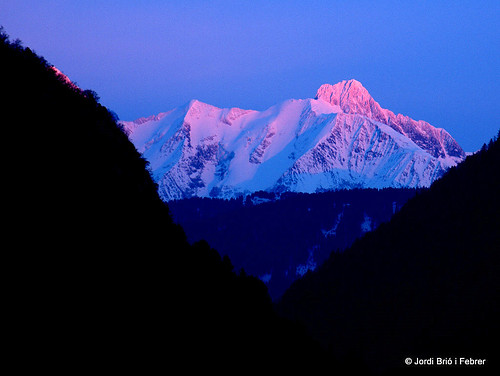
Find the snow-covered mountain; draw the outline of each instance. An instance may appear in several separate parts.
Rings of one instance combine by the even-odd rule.
[[[315,99],[287,100],[261,112],[236,108],[222,109],[194,100],[183,106],[157,115],[122,123],[131,140],[149,162],[153,177],[159,186],[159,192],[164,201],[195,196],[227,198],[260,190],[308,192],[346,188],[419,187],[428,186],[449,168],[466,158],[464,151],[446,131],[382,108],[358,81],[350,80],[331,85],[321,85]]]

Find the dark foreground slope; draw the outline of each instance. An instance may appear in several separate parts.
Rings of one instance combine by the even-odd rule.
[[[4,251],[12,260],[3,266],[10,271],[7,286],[9,300],[3,300],[9,315],[8,325],[16,333],[8,339],[10,349],[22,357],[18,367],[30,365],[42,370],[63,370],[123,371],[149,373],[153,369],[163,372],[180,365],[186,372],[196,367],[209,372],[214,366],[223,373],[237,362],[238,367],[247,368],[277,365],[284,368],[299,356],[309,364],[320,354],[313,344],[300,330],[275,316],[265,285],[255,278],[233,272],[229,259],[223,259],[203,241],[190,247],[181,228],[172,223],[168,209],[159,198],[144,161],[117,125],[115,117],[99,103],[95,93],[81,90],[57,76],[45,60],[18,43],[11,43],[2,31],[0,39],[0,70],[2,86],[2,128],[8,144],[5,204],[3,213],[9,224],[5,228]]]
[[[434,372],[438,374],[448,371],[452,374],[468,371],[472,374],[488,373],[499,366],[498,340],[500,309],[499,257],[500,231],[500,140],[498,139],[451,170],[428,190],[412,199],[386,224],[356,242],[344,254],[333,253],[322,267],[298,281],[286,292],[279,306],[279,312],[290,318],[305,323],[308,331],[328,349],[331,357],[365,364],[371,371],[400,373],[406,371],[428,374]],[[458,357],[487,359],[486,366],[448,368],[435,366],[422,368],[405,366],[404,359],[432,358]]]

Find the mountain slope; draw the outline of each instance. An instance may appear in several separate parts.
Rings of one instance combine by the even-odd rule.
[[[378,122],[388,125],[397,132],[403,135],[411,140],[423,150],[436,158],[448,158],[452,160],[461,161],[466,155],[458,144],[445,130],[436,128],[424,121],[416,121],[406,116],[400,114],[396,115],[392,112],[386,109],[382,109],[380,105],[373,99],[365,88],[357,80],[350,80],[348,81],[343,81],[335,85],[324,84],[317,91],[316,99],[322,99],[331,104],[340,106],[344,113],[361,115]]]
[[[321,353],[300,329],[275,315],[265,285],[254,277],[234,273],[229,259],[221,257],[203,241],[189,246],[181,228],[173,224],[167,207],[160,198],[143,160],[108,110],[99,104],[95,92],[79,89],[31,50],[9,40],[0,28],[0,72],[3,92],[2,119],[5,131],[17,141],[10,150],[6,182],[8,203],[3,209],[6,219],[4,259],[6,286],[5,311],[10,330],[5,335],[12,355],[23,358],[20,367],[36,364],[37,369],[92,371],[152,373],[180,367],[188,371],[208,371],[228,367],[235,363],[250,368],[277,365],[286,366],[300,354],[314,361]]]
[[[464,152],[445,130],[437,129],[422,121],[417,122],[409,118],[381,109],[359,82],[351,80],[334,85],[323,85],[318,91],[316,99],[288,100],[261,112],[237,109],[221,109],[195,100],[182,107],[151,117],[123,123],[132,142],[150,163],[153,178],[158,182],[160,195],[165,200],[185,198],[194,196],[228,198],[261,190],[279,192],[288,191],[309,193],[323,190],[351,188],[420,187],[428,186],[449,168],[465,158]]]
[[[390,371],[399,374],[404,371],[423,371],[404,365],[404,358],[459,357],[487,359],[487,367],[462,367],[450,369],[454,372],[466,371],[489,373],[499,368],[498,354],[494,345],[499,333],[500,297],[500,257],[498,245],[500,241],[500,202],[498,195],[500,188],[500,139],[471,156],[432,185],[430,189],[412,199],[385,225],[366,235],[342,254],[333,253],[322,267],[293,284],[285,294],[278,308],[280,312],[290,318],[304,323],[312,335],[330,349],[331,355],[337,358],[355,357],[358,362],[363,362],[374,372]],[[426,367],[425,372],[447,372],[441,367]]]

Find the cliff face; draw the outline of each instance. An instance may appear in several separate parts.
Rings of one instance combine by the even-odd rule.
[[[401,114],[396,115],[389,110],[383,108],[373,99],[365,88],[357,80],[351,80],[347,81],[343,81],[334,85],[325,84],[320,87],[317,92],[316,99],[322,99],[334,105],[340,106],[343,112],[349,114],[356,114],[364,116],[372,120],[388,125],[399,133],[407,137],[424,150],[434,157],[439,158],[454,157],[461,160],[465,159],[465,153],[454,139],[445,130],[436,128],[424,121],[416,121],[408,117]]]

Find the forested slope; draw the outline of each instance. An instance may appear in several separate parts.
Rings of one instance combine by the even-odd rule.
[[[145,373],[154,370],[166,371],[180,365],[185,371],[196,368],[225,370],[236,361],[242,367],[261,367],[265,364],[284,366],[299,353],[310,360],[320,354],[301,330],[275,315],[265,285],[255,278],[233,272],[231,263],[202,241],[190,247],[181,228],[173,224],[167,207],[159,198],[144,161],[117,124],[116,116],[100,104],[96,92],[82,89],[66,80],[42,58],[18,41],[10,42],[6,32],[0,31],[0,70],[2,86],[2,126],[4,130],[8,160],[6,206],[6,253],[13,261],[6,264],[11,274],[7,287],[9,322],[16,329],[10,347],[25,355],[21,366],[36,363],[38,369],[74,371],[121,371]]]
[[[424,371],[404,365],[405,357],[467,357],[488,359],[487,366],[472,369],[473,372],[490,372],[493,367],[498,368],[498,335],[500,311],[499,255],[500,233],[500,178],[500,142],[498,138],[480,151],[449,171],[428,190],[414,197],[387,223],[357,241],[342,254],[333,253],[322,267],[293,284],[285,294],[278,308],[280,313],[306,324],[308,331],[328,349],[331,357],[341,359],[355,358],[358,364],[363,363],[373,371]],[[426,372],[444,372],[442,367],[430,367]],[[454,372],[467,371],[466,367],[450,370]]]

